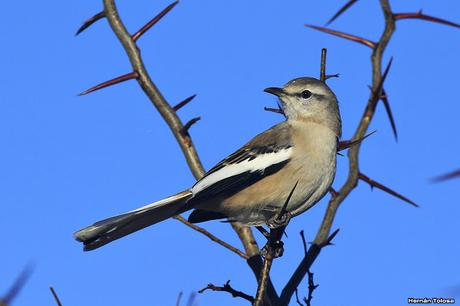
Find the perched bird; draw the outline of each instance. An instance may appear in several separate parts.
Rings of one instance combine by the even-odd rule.
[[[255,137],[238,150],[217,164],[189,189],[164,199],[126,213],[97,222],[75,233],[75,238],[84,244],[84,251],[92,250],[146,227],[189,210],[193,210],[189,217],[189,221],[194,223],[223,218],[249,225],[259,225],[270,224],[283,206],[290,192],[296,186],[285,210],[292,216],[296,216],[310,208],[323,197],[331,185],[335,176],[337,144],[341,134],[341,120],[336,96],[324,82],[311,77],[302,77],[290,81],[282,88],[266,87],[265,92],[278,96],[286,120],[274,126]]]

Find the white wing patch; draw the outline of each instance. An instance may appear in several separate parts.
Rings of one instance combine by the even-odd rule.
[[[253,172],[258,171],[262,171],[272,165],[288,160],[291,156],[292,152],[292,148],[287,148],[276,152],[261,154],[255,158],[251,160],[246,160],[241,162],[228,165],[209,175],[205,177],[201,180],[196,183],[192,188],[192,193],[195,194],[218,182],[222,180],[248,171]]]

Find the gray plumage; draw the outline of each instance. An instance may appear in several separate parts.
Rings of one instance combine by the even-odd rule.
[[[333,182],[336,166],[337,141],[341,134],[341,121],[336,97],[326,84],[313,78],[298,78],[289,82],[282,88],[268,88],[264,91],[277,95],[287,120],[276,125],[255,137],[241,148],[223,160],[210,170],[191,188],[173,196],[124,214],[100,221],[75,233],[76,239],[84,243],[85,250],[92,250],[143,228],[188,210],[195,209],[188,219],[192,222],[200,222],[220,218],[225,218],[251,225],[261,225],[270,221],[279,212],[294,184],[298,184],[286,209],[295,216],[310,208],[323,197]]]

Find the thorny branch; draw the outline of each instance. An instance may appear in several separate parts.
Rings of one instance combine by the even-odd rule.
[[[133,71],[131,75],[135,74],[137,81],[144,92],[163,118],[170,128],[180,147],[191,171],[196,179],[200,179],[204,175],[205,171],[196,150],[192,140],[188,133],[184,133],[184,125],[178,116],[174,108],[171,107],[150,77],[143,62],[140,51],[135,40],[136,36],[131,36],[127,30],[118,13],[114,0],[103,0],[104,8],[104,16],[108,21],[110,26],[123,46],[132,66]],[[234,221],[231,225],[237,234],[243,245],[248,258],[247,262],[257,279],[261,269],[261,259],[259,253],[259,249],[255,240],[251,229]],[[279,297],[269,279],[269,284],[268,289],[270,297],[275,298]],[[160,13],[157,21],[173,8],[175,2]],[[146,25],[141,29],[145,30],[136,32],[143,34],[151,27]],[[147,24],[149,24],[155,23],[151,21]],[[227,248],[229,246],[223,245]]]
[[[326,212],[319,230],[311,246],[278,297],[269,277],[269,272],[274,256],[273,250],[268,250],[263,261],[260,255],[259,248],[250,228],[243,226],[236,222],[230,223],[244,245],[245,253],[219,239],[202,228],[189,224],[180,216],[175,218],[210,238],[245,259],[258,280],[259,288],[255,299],[231,288],[228,282],[222,288],[211,285],[203,289],[227,288],[219,291],[226,291],[232,293],[238,292],[251,302],[262,304],[262,300],[272,305],[287,305],[304,277],[308,274],[310,280],[312,275],[309,269],[321,251],[323,247],[330,245],[338,230],[330,234],[332,224],[339,206],[361,180],[415,205],[413,202],[368,177],[360,172],[358,159],[360,147],[362,140],[367,137],[366,133],[373,118],[379,101],[383,102],[390,120],[394,135],[397,139],[397,133],[386,93],[383,89],[383,85],[389,66],[382,76],[382,56],[395,30],[396,21],[404,19],[417,19],[435,22],[459,28],[458,24],[438,18],[426,15],[421,12],[413,13],[393,13],[390,6],[389,0],[379,0],[385,21],[385,27],[380,39],[376,42],[354,35],[317,26],[307,25],[308,27],[362,44],[372,49],[371,61],[372,65],[372,79],[371,90],[365,110],[352,139],[348,141],[342,141],[339,145],[339,149],[348,149],[349,169],[347,180],[338,192],[331,188],[332,197],[329,202]],[[194,95],[173,107],[168,103],[151,79],[142,61],[140,50],[136,44],[136,40],[148,30],[175,6],[177,2],[171,4],[133,35],[129,34],[119,16],[115,5],[114,0],[104,0],[104,10],[86,21],[76,34],[78,34],[100,19],[105,17],[124,48],[131,63],[133,71],[129,73],[98,85],[82,93],[83,94],[128,80],[135,79],[169,126],[181,149],[191,171],[196,179],[202,178],[205,172],[187,129],[198,120],[193,119],[184,125],[178,116],[176,111],[191,101]],[[329,20],[328,24],[337,18],[358,0],[350,0]],[[323,51],[321,66],[321,79],[324,81],[335,75],[326,75],[325,68],[325,51]],[[460,175],[456,172],[447,176],[447,178]],[[309,281],[310,291],[314,290],[313,283]],[[266,110],[280,112],[278,109],[267,109]],[[304,299],[307,304],[312,300]]]
[[[382,76],[382,62],[383,54],[396,28],[396,20],[407,18],[417,18],[455,26],[455,24],[436,18],[432,18],[428,19],[420,14],[417,16],[399,15],[392,12],[389,0],[380,0],[380,4],[385,20],[385,27],[378,42],[376,43],[358,36],[332,30],[326,28],[308,25],[309,27],[337,36],[366,45],[372,49],[371,59],[372,69],[372,78],[371,91],[369,96],[367,105],[353,137],[352,142],[363,138],[365,135],[374,116],[377,104],[382,98],[387,111],[396,138],[397,136],[393,118],[389,107],[388,100],[385,100],[387,96],[383,89],[384,80],[389,69],[389,65]],[[329,235],[338,207],[343,201],[358,184],[359,179],[369,182],[359,169],[359,153],[361,142],[359,141],[349,148],[348,154],[349,164],[349,173],[346,181],[339,191],[335,192],[329,203],[321,225],[312,245],[292,276],[284,287],[280,296],[281,301],[280,305],[287,305],[295,291],[304,277],[308,272],[311,265],[317,257],[322,249],[332,239]],[[405,198],[388,188],[387,192],[400,198],[414,205],[416,204]],[[377,187],[374,180],[372,186]]]

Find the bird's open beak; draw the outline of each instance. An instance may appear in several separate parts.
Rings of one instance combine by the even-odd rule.
[[[264,89],[265,92],[275,95],[279,97],[280,97],[285,94],[285,93],[284,89],[275,87],[271,87]]]

